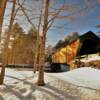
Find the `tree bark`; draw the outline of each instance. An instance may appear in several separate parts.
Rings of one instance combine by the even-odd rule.
[[[7,0],[1,0],[0,3],[0,41],[1,43],[1,39],[2,29],[3,23],[5,11],[7,3]],[[1,68],[0,79],[0,84],[3,84],[4,77],[5,71],[5,67],[3,67],[4,66],[6,65],[2,64],[2,69]],[[3,59],[3,58],[2,57],[2,59]]]
[[[2,28],[3,22],[5,10],[6,8],[7,0],[0,0],[0,40],[1,42],[1,38]]]
[[[42,36],[40,38],[40,44],[39,57],[39,73],[38,80],[37,84],[40,86],[41,86],[45,85],[44,78],[44,71],[45,57],[45,48],[46,36],[48,25],[48,12],[49,4],[49,0],[44,0],[44,23],[42,32]]]

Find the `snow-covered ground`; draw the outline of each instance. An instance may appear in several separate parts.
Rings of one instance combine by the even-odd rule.
[[[83,67],[85,68],[79,68],[68,72],[58,73],[53,73],[52,76],[54,76],[62,80],[69,82],[78,86],[88,87],[88,88],[100,90],[100,70],[98,70],[93,68],[87,67]]]
[[[86,67],[88,68],[81,68],[73,70],[68,72],[60,73],[45,73],[45,81],[46,85],[44,87],[40,87],[35,84],[37,80],[38,73],[37,72],[34,76],[32,71],[21,71],[14,69],[7,68],[6,71],[5,79],[4,83],[5,84],[0,86],[0,100],[100,100],[100,70],[95,69]]]

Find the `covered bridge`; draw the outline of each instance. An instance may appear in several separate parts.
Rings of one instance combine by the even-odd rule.
[[[77,57],[79,57],[83,55],[93,54],[99,52],[100,52],[100,38],[91,31],[88,32],[80,36],[72,41],[68,43],[63,42],[61,46],[61,47],[58,48],[52,55],[52,62],[55,63],[64,63],[71,64],[69,63]]]

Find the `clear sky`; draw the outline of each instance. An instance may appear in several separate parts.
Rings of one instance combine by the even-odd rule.
[[[71,20],[66,18],[67,19],[64,19],[58,22],[57,24],[61,26],[62,24],[63,28],[64,29],[51,30],[49,31],[48,36],[48,38],[49,36],[48,41],[50,41],[50,43],[56,43],[52,41],[56,41],[60,39],[63,39],[66,34],[69,34],[73,32],[79,32],[79,34],[83,34],[88,31],[90,30],[94,32],[96,32],[100,30],[100,29],[96,28],[95,26],[99,24],[100,24],[100,0],[65,0],[67,4],[68,3],[78,5],[79,9],[82,9],[82,11],[73,15]],[[61,3],[61,0],[58,1]],[[65,13],[67,14],[66,11]],[[74,10],[73,12],[75,12]]]
[[[90,30],[94,32],[98,32],[100,29],[96,28],[95,26],[100,24],[100,0],[50,0],[51,2],[50,6],[52,6],[54,8],[60,8],[63,3],[65,3],[66,7],[66,11],[65,11],[62,13],[59,14],[62,16],[70,16],[68,17],[64,17],[64,19],[56,19],[54,24],[52,25],[54,26],[58,26],[56,27],[57,28],[53,27],[48,31],[47,38],[47,44],[49,44],[54,45],[58,40],[62,40],[66,35],[71,33],[74,32],[79,32],[79,34],[82,34]],[[28,8],[29,9],[33,9],[33,11],[27,14],[29,14],[30,15],[36,13],[38,13],[38,9],[40,9],[41,1],[42,0],[26,0],[26,5]],[[24,16],[21,18],[18,17],[19,21],[18,21],[24,29],[26,31],[28,30],[30,26],[26,20]],[[33,22],[36,26],[38,21],[38,20],[34,20]],[[8,8],[12,7],[11,6],[9,3]],[[10,13],[9,9],[7,12],[6,10],[6,13]],[[5,22],[6,24],[7,22],[7,17]],[[52,11],[52,10],[53,9],[49,10]],[[6,25],[5,23],[4,26]]]

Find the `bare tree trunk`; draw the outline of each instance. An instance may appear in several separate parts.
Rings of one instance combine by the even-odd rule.
[[[36,73],[37,67],[37,62],[38,56],[39,52],[38,54],[39,48],[39,42],[38,44],[39,40],[39,36],[37,36],[36,45],[36,47],[34,59],[33,72]],[[37,32],[37,34],[38,34],[38,33]],[[37,40],[38,40],[38,41],[37,42]]]
[[[2,28],[3,22],[5,10],[6,8],[7,0],[0,0],[0,40],[1,42],[1,38]]]
[[[42,17],[43,8],[43,4],[42,5],[40,15],[38,27],[37,37],[36,44],[35,54],[34,61],[33,72],[36,73],[37,66],[37,62],[39,54],[39,36],[41,23]],[[44,4],[43,0],[42,0],[42,4],[43,2]]]
[[[9,52],[8,54],[9,50],[8,49],[9,41],[11,33],[14,20],[15,16],[15,10],[16,0],[13,0],[13,5],[11,15],[11,17],[8,30],[7,39],[5,43],[5,47],[6,57],[5,55],[6,59],[5,63],[8,64]]]
[[[11,29],[14,21],[14,16],[15,8],[16,0],[13,0],[13,5],[12,9],[10,22],[8,31],[7,36],[7,40],[6,38],[5,44],[3,56],[3,65],[1,69],[0,83],[1,84],[3,84],[4,81],[5,69],[6,66],[8,61],[8,47],[10,36]]]
[[[45,5],[44,8],[44,23],[43,27],[42,36],[40,38],[40,50],[39,54],[40,52],[39,57],[39,73],[38,80],[37,84],[40,86],[41,86],[45,85],[44,78],[44,71],[45,57],[45,48],[46,36],[48,25],[48,10],[49,4],[49,0],[43,0],[45,1],[44,4]]]
[[[7,3],[7,0],[1,0],[0,3],[0,41],[1,43],[1,39],[2,29],[3,23],[5,11]],[[0,75],[0,84],[3,84],[4,76],[5,72],[5,68],[3,66],[5,66],[3,63],[2,67]],[[3,58],[2,57],[2,59],[3,59]]]

